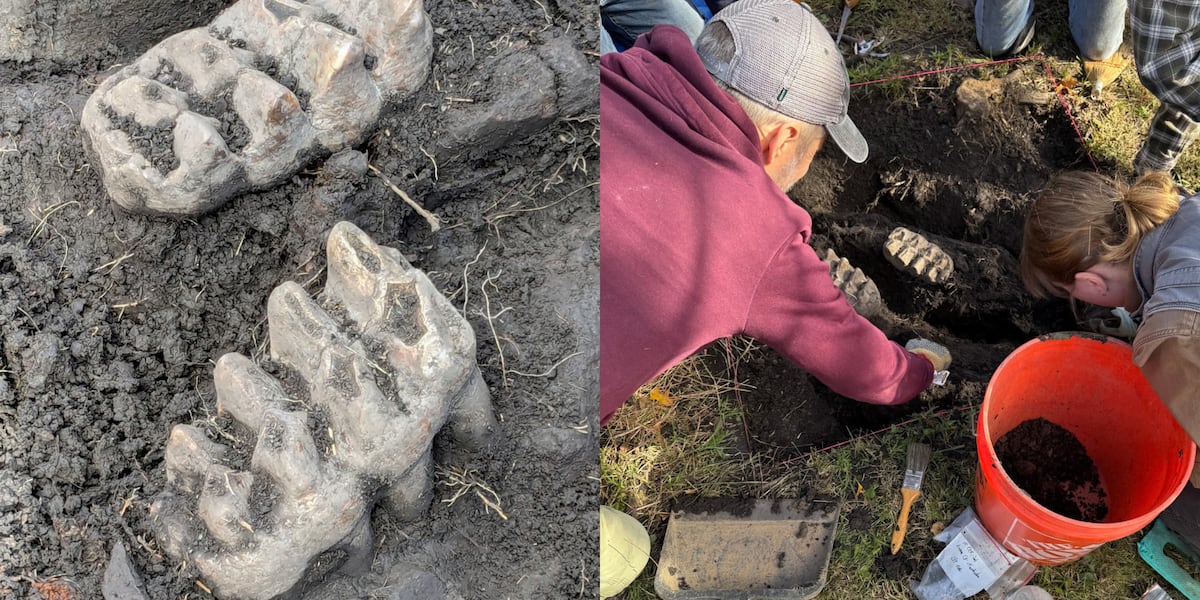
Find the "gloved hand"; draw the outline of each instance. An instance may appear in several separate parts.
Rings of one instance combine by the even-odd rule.
[[[928,359],[932,364],[935,371],[939,371],[946,370],[951,363],[952,358],[950,352],[946,347],[924,338],[915,338],[908,341],[905,346],[905,349],[912,353],[920,355]]]

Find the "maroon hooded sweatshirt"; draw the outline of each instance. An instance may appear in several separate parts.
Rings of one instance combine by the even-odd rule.
[[[600,166],[601,260],[601,418],[603,422],[643,384],[714,340],[745,333],[775,349],[841,395],[873,404],[897,404],[911,400],[931,383],[933,372],[930,362],[901,348],[853,310],[810,245],[811,216],[781,191],[764,170],[756,127],[735,100],[714,84],[685,34],[673,26],[657,26],[624,53],[608,53],[601,58],[601,159]]]

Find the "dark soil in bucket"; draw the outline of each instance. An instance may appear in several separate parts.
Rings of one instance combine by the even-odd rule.
[[[1025,421],[998,439],[995,444],[996,453],[1004,470],[1016,484],[1042,506],[1060,515],[1076,520],[1101,523],[1107,515],[1106,493],[1101,484],[1096,466],[1078,439],[1066,429],[1043,418],[1038,418]]]

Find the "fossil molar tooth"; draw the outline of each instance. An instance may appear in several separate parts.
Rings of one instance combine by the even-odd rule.
[[[220,598],[264,599],[302,590],[311,565],[342,556],[341,571],[352,571],[370,564],[372,506],[377,500],[404,520],[418,518],[432,501],[432,441],[445,425],[452,424],[456,438],[472,446],[484,443],[496,426],[488,391],[474,359],[474,337],[469,325],[423,275],[394,250],[379,246],[354,226],[339,223],[330,235],[330,273],[325,296],[319,303],[294,282],[278,285],[268,300],[268,324],[274,365],[261,366],[240,353],[221,356],[213,373],[219,413],[235,422],[220,436],[241,448],[240,453],[209,439],[199,426],[175,425],[165,451],[168,486],[154,500],[151,511],[160,545],[172,558],[193,563]],[[379,354],[382,340],[401,340],[422,366],[418,369],[401,369]],[[389,317],[378,302],[397,293],[398,284],[406,301],[392,305]],[[253,450],[247,464],[244,458],[249,445]],[[443,357],[435,360],[420,358],[431,354]],[[353,310],[342,302],[357,302]]]
[[[162,41],[126,67],[102,81],[85,105],[80,122],[109,194],[119,205],[136,212],[178,215],[196,214],[216,208],[238,193],[267,188],[284,181],[314,159],[358,144],[374,127],[385,99],[414,92],[426,79],[432,55],[430,26],[421,0],[292,2],[285,0],[240,0],[218,15],[208,27],[184,31]]]
[[[415,268],[395,249],[377,245],[358,228],[345,221],[333,226],[327,247],[329,276],[326,292],[330,299],[344,307],[350,317],[367,336],[383,346],[387,362],[397,372],[396,385],[409,403],[424,403],[431,392],[434,399],[448,394],[454,399],[451,404],[453,431],[459,443],[478,447],[495,427],[489,394],[476,364],[476,338],[468,322],[435,287],[425,274]]]

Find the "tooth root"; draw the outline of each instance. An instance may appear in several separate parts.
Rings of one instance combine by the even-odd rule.
[[[177,561],[184,561],[190,559],[190,550],[194,544],[196,533],[192,525],[192,520],[188,517],[184,499],[169,491],[163,491],[156,496],[150,507],[153,528],[160,547],[170,556]]]
[[[217,398],[218,413],[228,412],[232,418],[255,431],[260,429],[263,412],[271,408],[283,409],[286,405],[287,395],[277,381],[266,373],[247,357],[236,353],[228,353],[219,359],[214,370],[214,381]]]
[[[498,426],[490,399],[490,393],[478,368],[474,367],[461,388],[452,399],[452,411],[450,416],[454,438],[460,444],[472,450],[477,450],[485,446],[492,433],[497,430]]]
[[[222,465],[213,465],[206,475],[204,487],[199,498],[197,514],[213,536],[228,546],[237,547],[251,540],[253,533],[249,520],[249,500],[253,477],[251,473],[235,471]]]
[[[308,430],[306,413],[272,410],[265,411],[251,462],[253,469],[265,472],[278,484],[288,498],[300,498],[316,492],[321,478],[320,456],[313,439]]]
[[[402,521],[408,521],[417,519],[427,510],[432,498],[431,458],[427,453],[419,460],[403,475],[395,480],[385,491],[384,502],[388,509]]]
[[[181,424],[172,428],[165,451],[165,463],[168,482],[189,493],[199,490],[203,482],[204,474],[211,464],[222,461],[227,448],[208,439],[200,428]]]
[[[299,285],[293,282],[285,282],[274,290],[268,299],[268,316],[272,357],[298,370],[305,379],[311,381],[316,372],[322,352],[333,345],[344,345],[337,325],[308,295]]]

